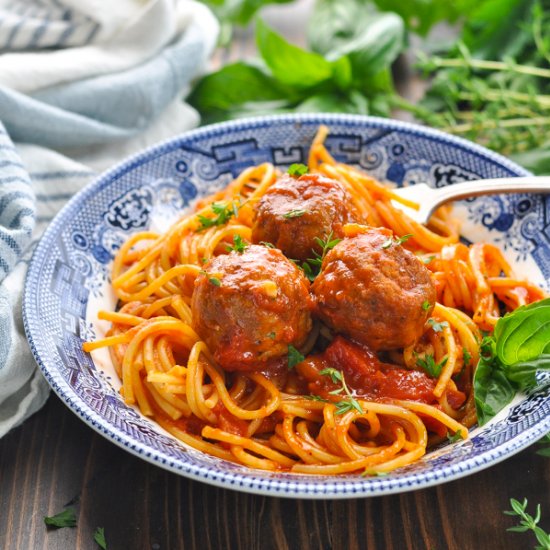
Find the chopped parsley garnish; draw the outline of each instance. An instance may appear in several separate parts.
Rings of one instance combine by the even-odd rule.
[[[465,348],[463,348],[463,361],[465,365],[468,365],[470,363],[472,356],[469,351]]]
[[[287,172],[288,172],[288,174],[294,177],[298,177],[308,173],[308,168],[306,165],[299,163],[293,163],[289,168]]]
[[[350,411],[355,410],[361,414],[365,414],[360,404],[352,395],[345,381],[343,372],[333,368],[327,368],[320,371],[318,373],[325,376],[329,376],[334,384],[341,383],[341,387],[328,393],[331,395],[339,395],[343,392],[347,395],[347,399],[344,399],[335,403],[336,409],[335,415],[340,415]]]
[[[427,374],[434,378],[438,378],[444,365],[445,365],[449,357],[445,357],[437,364],[432,354],[427,354],[424,358],[420,358],[416,353],[415,355],[416,361],[416,365],[423,369]]]
[[[226,245],[227,250],[230,252],[230,251],[234,251],[239,253],[243,253],[249,245],[244,241],[240,235],[234,233],[233,238],[233,245]]]
[[[288,344],[288,368],[290,369],[294,368],[297,364],[301,363],[305,358],[294,346]]]
[[[215,286],[220,287],[221,285],[221,281],[218,277],[212,276],[205,270],[200,270],[199,274],[200,273],[203,274],[207,277],[209,282]]]
[[[381,246],[382,249],[387,249],[394,245],[400,245],[406,242],[412,237],[413,237],[413,234],[407,234],[403,236],[395,239],[391,237],[386,240]]]
[[[264,241],[260,241],[259,245],[260,244],[268,248],[272,249],[276,248],[275,247],[272,243]]]
[[[333,232],[331,231],[325,240],[315,236],[314,242],[321,248],[321,254],[313,250],[314,257],[305,260],[301,266],[307,278],[313,282],[319,273],[321,268],[322,263],[327,253],[339,243],[343,239],[337,238],[333,238]]]
[[[422,259],[422,262],[426,265],[427,265],[433,261],[436,257],[435,255],[431,255],[431,256],[426,257]]]
[[[343,378],[343,376],[342,372],[336,369],[332,368],[327,368],[320,371],[319,374],[330,377],[333,383],[337,384],[342,382]]]
[[[76,511],[72,508],[68,508],[55,515],[50,517],[46,516],[44,518],[44,522],[47,526],[57,528],[71,527],[75,527],[77,524]]]
[[[308,210],[302,209],[295,209],[283,214],[283,218],[287,219],[291,219],[303,216],[307,211]]]
[[[452,434],[448,431],[446,435],[448,440],[450,443],[454,443],[463,439],[461,430],[458,430],[458,431],[453,434]]]
[[[439,322],[432,318],[431,317],[428,321],[434,332],[439,333],[437,332],[442,332],[444,328],[446,328],[450,325],[445,321]]]
[[[211,210],[216,216],[211,218],[203,215],[196,215],[201,225],[197,230],[201,231],[210,227],[224,225],[234,216],[236,217],[238,213],[238,204],[234,201],[228,204],[217,202],[211,203]]]
[[[100,527],[98,527],[94,533],[94,540],[102,550],[107,550],[107,545],[105,537],[104,528]]]
[[[267,334],[267,337],[271,339],[275,339],[276,335],[276,333],[275,332],[271,332]]]
[[[430,307],[431,305],[429,301],[427,300],[425,300],[422,304],[422,310],[427,311]]]

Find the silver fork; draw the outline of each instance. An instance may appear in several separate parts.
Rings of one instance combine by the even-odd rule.
[[[392,189],[394,193],[419,205],[418,210],[406,206],[396,201],[392,203],[407,213],[411,218],[420,223],[426,223],[435,209],[448,202],[483,195],[509,193],[550,193],[550,176],[528,176],[524,177],[503,178],[468,181],[439,188],[432,188],[423,183],[417,184],[407,187]]]

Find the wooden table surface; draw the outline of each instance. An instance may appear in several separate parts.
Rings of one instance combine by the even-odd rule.
[[[133,456],[108,441],[82,422],[53,394],[44,408],[0,441],[0,549],[19,550],[52,549],[98,549],[92,535],[98,526],[104,528],[109,550],[127,549],[136,550],[300,549],[437,550],[498,550],[532,548],[536,543],[533,535],[506,532],[516,519],[502,513],[509,505],[509,498],[528,498],[532,514],[537,503],[542,505],[541,525],[550,531],[550,459],[536,454],[536,447],[532,447],[493,467],[462,479],[424,490],[392,496],[349,500],[313,501],[255,496],[216,488],[172,474]],[[270,8],[271,24],[299,42],[305,15],[303,11],[296,16],[280,10],[297,9],[292,7]],[[214,63],[221,64],[250,53],[251,31],[238,33],[228,50],[217,53]],[[70,504],[77,510],[78,527],[48,531],[42,517],[57,513]],[[402,71],[406,84],[400,88],[411,98],[418,93],[408,71]],[[307,9],[311,1],[301,2],[301,10]]]

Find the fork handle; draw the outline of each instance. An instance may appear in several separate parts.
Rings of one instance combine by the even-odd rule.
[[[473,180],[451,185],[438,189],[437,194],[437,206],[441,205],[449,201],[463,199],[476,196],[493,194],[510,193],[550,193],[550,176],[528,176],[524,177],[500,178],[493,179]]]

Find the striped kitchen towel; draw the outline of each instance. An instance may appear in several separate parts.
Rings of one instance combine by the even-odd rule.
[[[182,101],[192,79],[203,71],[217,40],[218,24],[204,5],[188,0],[0,0],[0,437],[42,406],[48,394],[47,385],[38,371],[25,339],[21,314],[21,296],[27,266],[33,246],[47,225],[67,200],[99,172],[140,149],[196,126],[198,122],[197,113]]]

